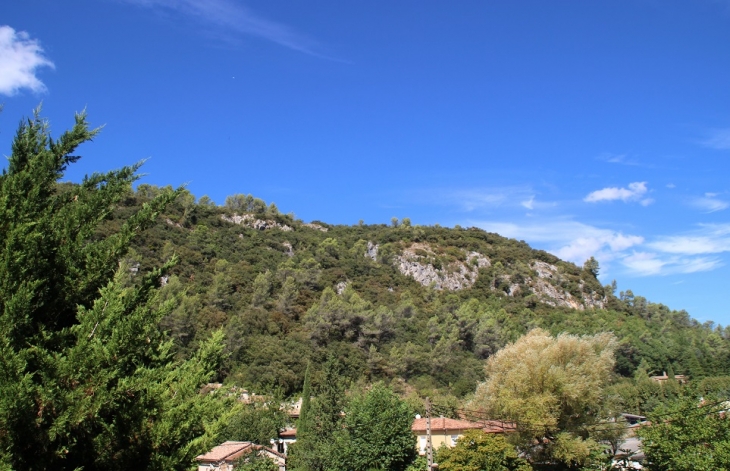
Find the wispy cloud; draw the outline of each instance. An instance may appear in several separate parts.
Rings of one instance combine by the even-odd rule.
[[[468,212],[479,210],[488,210],[503,207],[512,207],[516,208],[521,206],[530,210],[547,207],[554,206],[554,203],[543,202],[537,201],[533,190],[527,186],[514,186],[510,187],[495,187],[464,189],[452,189],[430,190],[422,198],[435,199],[442,204],[455,205]]]
[[[507,237],[518,239],[547,246],[547,250],[561,258],[581,265],[585,260],[592,256],[596,257],[600,262],[607,262],[621,257],[621,252],[644,242],[643,237],[596,227],[571,220],[545,220],[522,224],[508,222],[486,221],[475,222],[471,224],[491,232],[495,232]]]
[[[704,140],[700,142],[703,146],[714,149],[721,150],[730,150],[730,128],[717,128],[712,130],[708,133],[708,137]]]
[[[535,197],[533,194],[530,198],[520,203],[522,206],[529,210],[533,210],[535,206]]]
[[[667,253],[688,255],[709,254],[713,254],[725,252],[730,252],[730,224],[708,224],[701,225],[699,229],[689,234],[683,235],[661,237],[648,245],[652,248]]]
[[[630,166],[636,166],[641,165],[635,160],[631,159],[625,154],[603,153],[598,156],[598,160],[604,161],[604,162],[623,165]]]
[[[690,201],[691,206],[692,206],[708,213],[714,212],[726,209],[730,206],[729,202],[717,198],[717,194],[711,193],[706,193],[704,197],[696,198]]]
[[[44,52],[38,40],[32,38],[25,32],[16,32],[11,26],[0,26],[0,94],[13,95],[23,89],[28,89],[37,93],[46,91],[46,87],[36,75],[38,70],[43,67],[54,68],[54,64],[44,56]]]
[[[232,0],[119,0],[126,3],[149,8],[160,8],[187,16],[206,24],[227,30],[234,33],[258,37],[300,52],[323,58],[330,58],[321,53],[321,46],[317,41],[295,31],[286,25],[263,18],[241,4]]]
[[[611,201],[620,200],[626,202],[635,201],[639,201],[645,206],[652,203],[653,199],[647,199],[641,198],[646,194],[648,190],[646,186],[647,182],[633,182],[628,185],[628,188],[610,187],[605,188],[592,192],[585,197],[583,201],[592,203],[604,201]]]
[[[570,261],[579,265],[592,256],[599,260],[604,269],[620,266],[629,274],[635,276],[655,276],[677,274],[686,274],[712,270],[724,265],[720,258],[712,255],[730,251],[730,224],[702,226],[695,234],[663,237],[647,243],[643,236],[630,234],[597,227],[567,219],[565,220],[547,220],[525,224],[493,221],[470,222],[470,224],[507,237],[524,240],[537,246],[542,246],[551,253],[564,260]]]
[[[645,276],[657,275],[686,274],[712,270],[722,265],[722,261],[717,258],[703,257],[693,257],[667,256],[660,254],[648,252],[635,252],[621,259],[622,264],[636,275]]]

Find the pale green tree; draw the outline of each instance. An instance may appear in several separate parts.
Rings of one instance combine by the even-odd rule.
[[[436,458],[440,470],[447,471],[528,471],[532,469],[526,461],[519,457],[515,446],[508,442],[503,435],[488,434],[480,430],[468,430],[457,440],[456,445],[452,448],[443,447],[439,449]]]
[[[517,422],[518,433],[515,437],[522,451],[534,462],[561,462],[568,466],[581,466],[591,460],[600,447],[591,436],[590,428],[605,419],[602,415],[603,392],[609,380],[614,364],[615,337],[609,333],[586,336],[561,334],[556,337],[536,328],[513,343],[509,344],[487,360],[485,369],[486,380],[478,386],[473,402],[474,407],[483,408],[493,417]]]

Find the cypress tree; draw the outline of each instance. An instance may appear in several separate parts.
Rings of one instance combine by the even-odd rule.
[[[77,161],[76,148],[99,133],[89,128],[84,114],[77,114],[74,126],[57,140],[51,139],[48,125],[36,112],[33,117],[22,121],[15,137],[7,168],[0,174],[0,468],[33,470],[54,469],[114,470],[133,469],[188,469],[195,455],[210,445],[204,422],[213,423],[214,405],[211,398],[200,396],[198,387],[209,379],[220,358],[222,334],[215,334],[188,362],[175,362],[171,353],[171,341],[158,329],[158,321],[172,306],[155,301],[159,280],[169,265],[135,277],[121,261],[134,236],[155,222],[157,215],[180,191],[164,190],[126,220],[114,234],[103,234],[97,230],[123,196],[129,194],[139,164],[85,177],[81,184],[59,184],[68,166]]]
[[[297,423],[297,434],[300,436],[306,434],[308,422],[307,422],[310,409],[311,397],[310,372],[311,366],[311,362],[307,362],[307,367],[305,371],[305,375],[302,396],[302,402],[299,419]]]

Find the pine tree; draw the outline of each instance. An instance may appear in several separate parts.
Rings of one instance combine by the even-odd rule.
[[[204,423],[214,423],[214,402],[198,393],[201,384],[208,381],[220,358],[222,334],[217,334],[184,363],[176,363],[171,354],[171,342],[158,328],[159,319],[172,308],[170,303],[156,303],[157,286],[167,266],[136,277],[122,261],[133,237],[154,222],[160,210],[176,198],[179,191],[163,190],[126,221],[117,232],[105,236],[97,230],[122,198],[130,192],[139,164],[102,174],[87,176],[81,184],[59,184],[67,167],[80,158],[72,154],[79,145],[92,139],[99,131],[89,129],[84,113],[77,115],[73,128],[54,141],[50,136],[49,127],[36,110],[34,117],[21,122],[13,143],[8,165],[0,177],[0,469],[69,469],[188,469],[195,455],[210,445]]]

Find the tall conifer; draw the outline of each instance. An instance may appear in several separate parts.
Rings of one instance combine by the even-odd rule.
[[[171,305],[155,303],[156,290],[165,267],[135,277],[121,261],[133,237],[156,220],[157,215],[179,192],[166,189],[131,216],[113,234],[102,235],[97,229],[129,191],[139,165],[85,177],[81,184],[59,184],[68,166],[80,158],[73,154],[79,145],[93,138],[99,131],[89,129],[84,113],[77,115],[73,128],[53,141],[47,124],[36,112],[33,118],[21,121],[7,166],[0,177],[0,469],[61,470],[187,469],[195,455],[209,445],[204,422],[212,423],[212,399],[199,395],[199,386],[210,378],[221,354],[221,334],[203,345],[191,360],[176,364],[171,353],[171,343],[158,327],[158,322]]]

